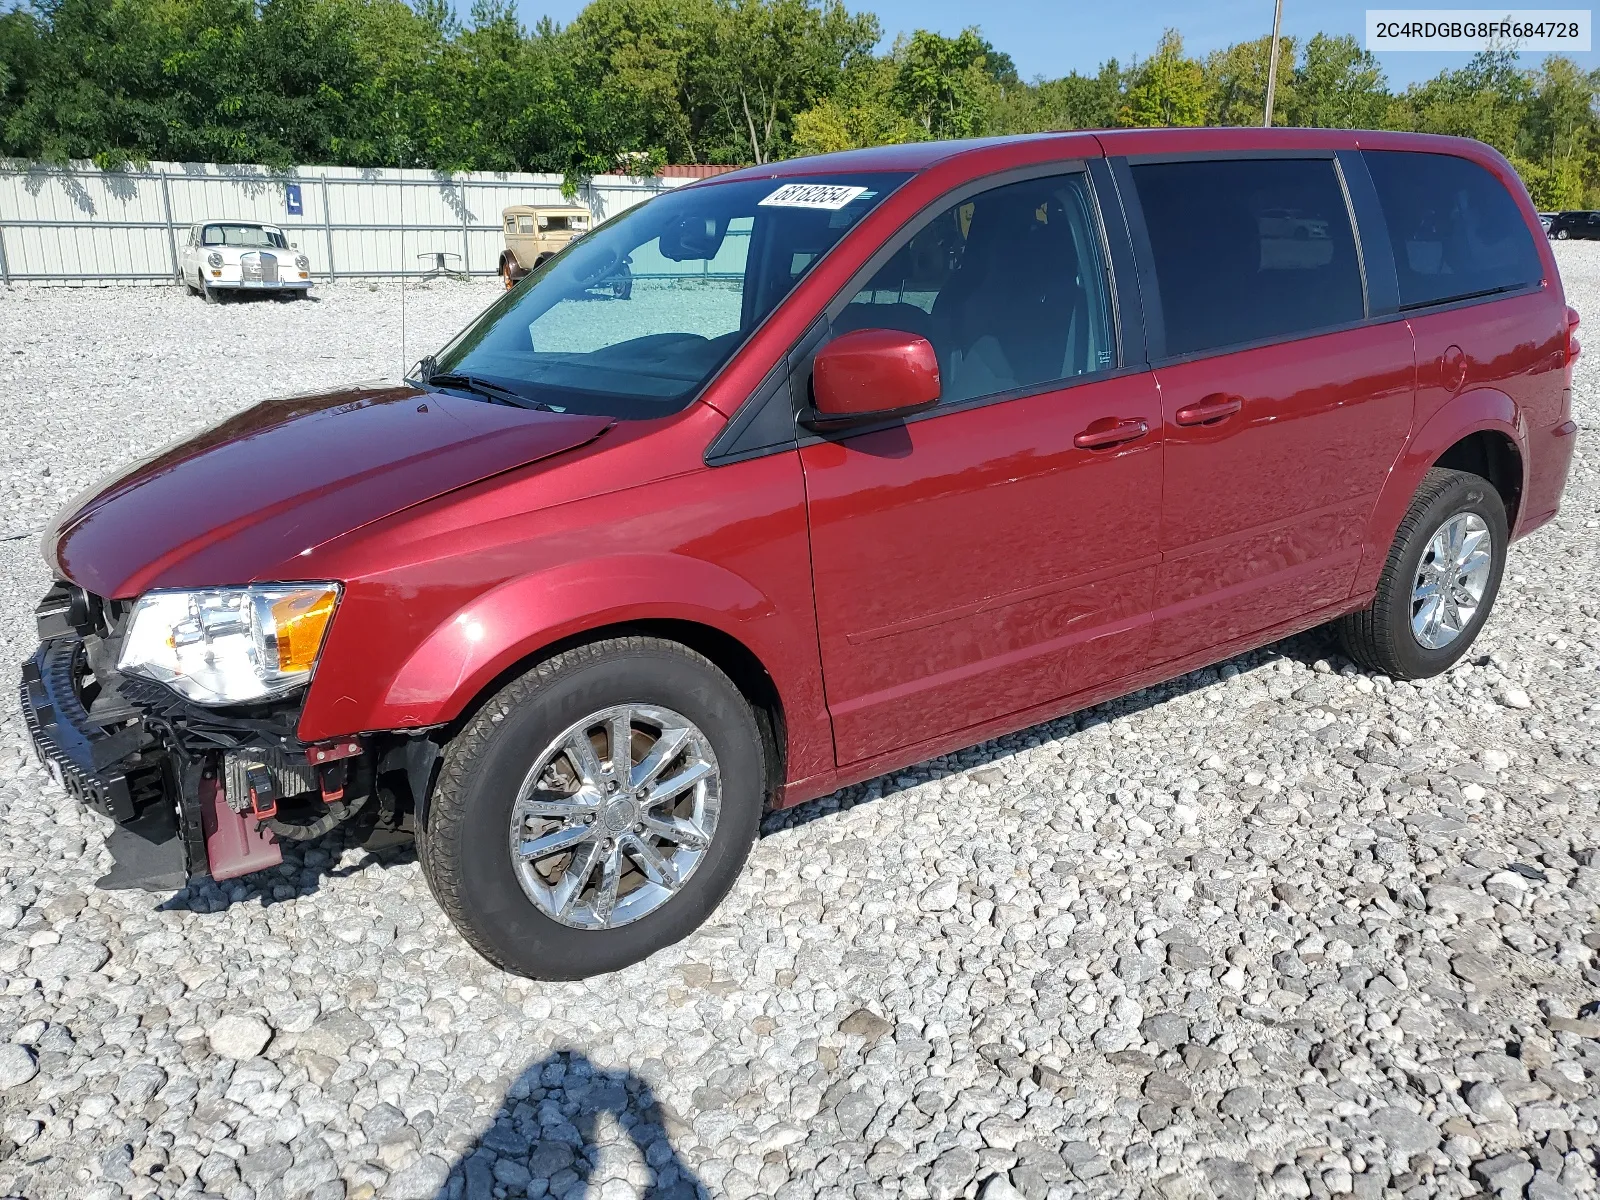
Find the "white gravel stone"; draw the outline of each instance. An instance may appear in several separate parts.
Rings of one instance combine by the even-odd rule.
[[[32,759],[11,694],[0,699],[0,1130],[22,1152],[0,1157],[0,1195],[89,1197],[270,1196],[484,1199],[503,1194],[811,1197],[1054,1196],[1396,1200],[1593,1200],[1600,1136],[1597,926],[1600,886],[1600,358],[1585,354],[1575,376],[1576,453],[1562,514],[1510,553],[1499,605],[1467,661],[1437,680],[1405,684],[1358,673],[1320,631],[768,818],[746,873],[704,929],[643,965],[586,983],[536,984],[501,976],[469,951],[439,913],[411,856],[379,860],[338,840],[288,850],[281,870],[191,889],[164,906],[139,893],[97,893],[107,822],[73,806]],[[397,287],[338,284],[311,303],[204,305],[162,289],[0,290],[0,540],[0,644],[13,668],[34,646],[32,607],[48,584],[36,538],[58,505],[107,471],[264,397],[389,375],[447,339],[499,294],[493,284],[440,281],[408,292],[404,354]],[[1557,246],[1571,303],[1600,315],[1600,244]],[[250,1024],[249,1039],[212,1041],[236,1017]]]
[[[229,1014],[221,1017],[213,1024],[208,1034],[210,1045],[213,1051],[222,1057],[237,1060],[246,1060],[258,1056],[272,1038],[272,1029],[258,1017]]]
[[[22,1045],[10,1044],[0,1047],[0,1090],[8,1091],[27,1083],[36,1077],[38,1073],[37,1059],[31,1048]]]
[[[956,906],[960,880],[955,877],[946,877],[937,881],[924,890],[919,899],[919,906],[922,911],[933,913],[949,911]]]

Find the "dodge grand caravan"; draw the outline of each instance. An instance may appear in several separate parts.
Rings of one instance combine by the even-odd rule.
[[[612,220],[537,269],[399,386],[265,402],[128,470],[63,511],[43,547],[58,582],[37,610],[41,647],[24,669],[23,709],[42,756],[68,791],[116,820],[110,886],[180,887],[199,875],[221,880],[281,861],[281,845],[348,824],[350,838],[414,838],[431,891],[471,944],[501,968],[549,979],[609,972],[685,936],[709,915],[741,869],[765,806],[782,806],[1089,705],[1328,621],[1366,669],[1409,680],[1442,672],[1464,654],[1491,611],[1510,542],[1555,515],[1574,448],[1570,387],[1577,324],[1529,198],[1503,157],[1474,141],[1357,132],[1223,129],[1088,133],[881,148],[747,169],[665,194]],[[594,287],[627,262],[634,284],[625,298]]]

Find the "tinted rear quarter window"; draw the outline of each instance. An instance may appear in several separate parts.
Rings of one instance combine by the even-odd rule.
[[[1476,163],[1452,155],[1397,151],[1365,151],[1364,158],[1379,198],[1394,252],[1401,308],[1414,308],[1539,284],[1543,270],[1531,233],[1514,198],[1491,172]]]
[[[1344,194],[1331,159],[1255,159],[1138,164],[1130,167],[1148,232],[1166,332],[1166,354],[1177,356],[1316,331],[1361,320],[1365,309],[1358,257]]]

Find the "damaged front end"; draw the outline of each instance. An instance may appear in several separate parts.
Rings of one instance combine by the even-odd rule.
[[[194,704],[163,684],[118,672],[117,665],[133,604],[100,598],[70,584],[57,584],[36,609],[41,647],[22,667],[21,710],[40,758],[57,782],[80,802],[117,822],[108,844],[116,863],[98,885],[108,889],[176,890],[205,877],[221,881],[280,864],[283,841],[310,841],[344,825],[353,839],[375,849],[411,838],[416,797],[424,794],[438,749],[426,733],[372,734],[307,745],[295,735],[304,693],[251,704],[217,707]]]

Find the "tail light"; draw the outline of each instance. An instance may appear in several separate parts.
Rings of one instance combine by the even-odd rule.
[[[1566,309],[1567,324],[1566,329],[1566,350],[1565,361],[1569,370],[1581,352],[1581,345],[1576,333],[1581,320],[1579,312],[1569,305]]]

